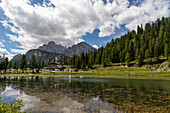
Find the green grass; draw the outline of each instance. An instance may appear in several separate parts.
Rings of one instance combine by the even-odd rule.
[[[97,71],[96,69],[93,73],[90,69],[90,71],[78,72],[56,72],[42,71],[38,72],[40,73],[35,73],[35,75],[90,75],[109,76],[107,75],[112,76],[116,75],[129,76],[159,76],[170,77],[170,72],[166,71],[160,72],[151,72],[146,70],[148,69],[142,68],[126,67],[108,67],[104,68],[99,68]],[[26,71],[23,73],[20,70],[18,73],[14,72],[10,72],[10,73],[8,72],[5,74],[32,74],[32,71]]]
[[[41,71],[39,73],[35,73],[33,74],[31,70],[27,71],[23,71],[25,72],[23,74],[22,71],[15,71],[11,72],[7,71],[6,75],[25,75],[23,76],[28,75],[30,76],[35,75],[43,75],[41,76],[50,75],[73,75],[77,76],[82,75],[87,75],[87,77],[109,77],[119,77],[123,78],[132,77],[159,77],[168,77],[169,80],[170,78],[170,73],[169,71],[165,71],[159,72],[148,71],[148,68],[147,70],[145,65],[145,67],[129,67],[121,66],[120,67],[121,63],[113,63],[109,66],[104,68],[103,67],[102,65],[96,65],[92,67],[96,69],[97,70],[92,71],[91,69],[88,69],[88,71],[80,72],[80,69],[79,72],[57,72]],[[67,65],[65,67],[70,69],[71,66]],[[170,68],[168,67],[167,66],[166,70],[169,70]],[[153,66],[157,64],[152,65]]]
[[[144,71],[149,71],[145,68],[141,68],[131,67],[107,67],[105,68],[99,68],[98,71],[111,71],[115,72],[116,71],[120,72],[124,71],[126,72],[129,71],[127,72],[135,71],[139,71],[137,72]]]

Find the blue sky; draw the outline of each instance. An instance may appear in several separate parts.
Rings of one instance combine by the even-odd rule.
[[[169,0],[119,0],[61,0],[0,0],[0,56],[4,53],[10,58],[19,53],[23,54],[30,49],[37,48],[43,44],[54,40],[57,44],[61,44],[67,47],[71,46],[82,41],[84,41],[95,47],[105,46],[112,38],[117,38],[131,30],[135,29],[136,31],[136,26],[141,24],[145,25],[146,23],[154,21],[158,18],[170,16],[169,6],[170,4]]]

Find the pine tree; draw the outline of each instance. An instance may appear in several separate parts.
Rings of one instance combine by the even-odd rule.
[[[24,70],[27,70],[28,66],[27,60],[25,63]]]
[[[9,62],[8,63],[8,58],[5,58],[3,66],[4,68],[6,74],[7,67]]]
[[[145,52],[145,57],[147,60],[147,65],[149,62],[149,51],[148,48]]]
[[[85,69],[85,61],[83,61],[81,65],[81,69]]]
[[[39,72],[39,70],[40,70],[42,66],[41,67],[41,62],[39,58],[37,65],[37,72]]]
[[[16,69],[18,74],[19,65],[19,62],[16,63]]]
[[[80,62],[82,63],[85,59],[84,53],[83,51],[80,55]]]
[[[80,65],[80,61],[78,56],[76,57],[75,68],[81,69],[79,68],[81,68]]]
[[[13,66],[13,69],[17,69],[17,62],[15,62]]]
[[[131,57],[129,52],[128,52],[125,57],[126,65],[129,66],[130,66],[130,61]]]
[[[12,67],[12,63],[11,60],[8,64],[7,69],[9,69],[9,73]]]
[[[167,43],[164,47],[164,55],[166,58],[167,60],[168,58],[168,45]]]
[[[158,44],[155,44],[154,49],[154,55],[156,58],[156,62],[158,62],[159,58],[159,49]]]
[[[137,64],[140,68],[141,67],[143,63],[143,59],[141,55],[139,55],[138,58],[137,62],[138,60]]]
[[[23,55],[21,59],[20,68],[24,74],[24,69],[26,62],[26,55]]]
[[[130,60],[134,60],[134,54],[133,47],[133,43],[134,42],[130,41],[128,51],[129,51],[131,58],[130,56]]]
[[[36,64],[36,60],[34,55],[33,55],[30,61],[29,65],[30,69],[32,69],[33,74],[34,73],[34,69],[37,67]]]

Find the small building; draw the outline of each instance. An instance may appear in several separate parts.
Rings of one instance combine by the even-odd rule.
[[[53,71],[55,71],[57,69],[61,70],[65,69],[64,64],[60,62],[52,62],[48,68]]]

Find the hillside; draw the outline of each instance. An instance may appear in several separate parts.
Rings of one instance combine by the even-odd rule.
[[[110,43],[109,41],[106,46],[107,47],[101,47],[97,50],[92,52],[87,55],[82,54],[82,56],[75,56],[73,55],[70,60],[70,65],[71,65],[76,68],[83,68],[87,67],[90,68],[94,65],[101,65],[101,64],[105,67],[112,63],[120,63],[123,65],[138,67],[140,67],[147,64],[148,65],[158,64],[162,62],[159,57],[164,57],[166,61],[170,60],[170,17],[166,18],[162,17],[162,19],[158,19],[154,22],[152,24],[148,23],[145,24],[144,28],[142,24],[137,26],[137,31],[133,30],[124,35],[119,38],[114,39],[114,36]],[[144,62],[144,59],[146,59],[146,62]],[[134,61],[133,62],[133,63],[130,62]]]

